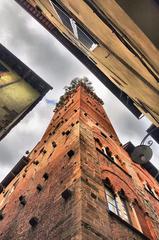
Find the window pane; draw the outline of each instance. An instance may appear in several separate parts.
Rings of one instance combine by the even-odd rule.
[[[105,191],[106,192],[106,196],[108,204],[108,206],[109,210],[113,212],[118,215],[118,213],[116,201],[115,197],[111,190],[110,191],[107,187]]]
[[[121,214],[122,219],[128,222],[129,224],[130,221],[128,213],[127,205],[126,204],[126,200],[121,198],[121,202],[122,206],[121,212],[122,216]]]
[[[91,51],[92,51],[97,47],[97,43],[96,42],[89,33],[86,32],[84,28],[83,30],[82,27],[77,24],[68,14],[60,5],[56,2],[51,1],[55,9],[64,25],[73,33],[74,33],[75,37],[80,40],[80,41],[85,47]]]
[[[121,211],[118,207],[118,212],[121,217]]]
[[[116,207],[109,203],[108,202],[108,207],[110,211],[115,212],[113,213],[117,214],[117,210]]]
[[[115,197],[113,193],[108,189],[106,189],[106,195],[107,201],[115,206],[116,206]]]
[[[107,196],[107,201],[114,205],[115,205],[115,199],[109,196]]]
[[[127,215],[125,215],[121,218],[124,220],[129,223],[130,223],[129,219]]]
[[[78,37],[78,38],[83,44],[85,46],[89,49],[90,49],[94,42],[90,39],[88,35],[79,27],[77,25]]]
[[[70,18],[66,12],[56,3],[56,4],[52,2],[55,9],[64,25],[72,32],[73,32],[72,26],[71,25]]]
[[[106,195],[111,196],[113,199],[114,197],[114,193],[113,195],[112,191],[107,188],[106,187],[105,193],[106,191]]]

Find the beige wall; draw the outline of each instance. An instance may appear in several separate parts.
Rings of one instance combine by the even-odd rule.
[[[137,106],[155,125],[159,126],[159,88],[158,83],[154,76],[146,68],[141,61],[141,54],[143,54],[142,59],[148,68],[154,73],[156,77],[159,77],[157,71],[159,71],[159,52],[152,43],[145,35],[114,0],[104,0],[106,1],[99,0],[95,1],[97,8],[102,10],[104,15],[110,19],[121,34],[125,34],[128,39],[133,44],[132,46],[138,57],[135,56],[119,39],[112,31],[92,10],[83,0],[61,0],[64,9],[68,11],[71,17],[82,26],[85,30],[91,34],[93,38],[97,40],[98,46],[95,50],[91,51],[82,44],[71,31],[66,28],[55,10],[48,0],[27,0],[34,6],[38,5],[41,9],[44,15],[67,37],[90,58],[94,60],[99,69],[113,82],[132,99],[133,99]]]

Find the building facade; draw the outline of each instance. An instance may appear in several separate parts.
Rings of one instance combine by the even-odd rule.
[[[42,138],[31,152],[26,152],[27,156],[23,157],[1,183],[0,194],[0,239],[25,240],[37,239],[44,240],[117,240],[121,239],[126,240],[143,240],[148,239],[155,240],[159,239],[159,186],[157,180],[143,167],[134,163],[124,149],[103,108],[102,102],[90,88],[81,82],[72,89],[66,92],[57,105],[52,119],[47,129]]]
[[[89,68],[110,91],[138,118],[141,118],[144,114],[150,119],[155,126],[159,127],[159,63],[158,40],[159,38],[157,29],[159,24],[159,5],[157,0],[135,0],[131,1],[115,0],[74,0],[14,0],[19,4],[27,11],[38,21],[55,37],[79,59],[83,64]]]
[[[23,118],[38,104],[48,91],[53,88],[48,84],[14,55],[0,43],[0,140],[2,140],[15,125],[19,123],[19,121]]]

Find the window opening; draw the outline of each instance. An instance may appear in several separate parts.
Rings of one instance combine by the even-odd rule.
[[[70,18],[66,12],[65,13],[64,8],[63,10],[59,4],[52,1],[51,1],[58,15],[65,26],[73,33],[73,30],[72,25],[70,19]]]
[[[115,195],[111,187],[108,178],[108,181],[104,182],[105,188],[105,192],[108,205],[109,210],[111,211],[120,217],[125,221],[129,223],[131,223],[129,214],[128,210],[127,201],[125,196],[124,191],[121,190],[121,192],[119,194]]]
[[[76,38],[80,40],[80,41],[85,47],[91,51],[92,51],[97,47],[97,43],[89,33],[81,26],[77,23],[76,23],[74,19],[70,17],[68,13],[55,1],[51,0],[51,3],[54,7],[63,24],[73,33]]]
[[[42,148],[41,149],[39,153],[42,153],[44,149],[44,147]]]
[[[43,151],[43,154],[47,154],[45,153],[47,152],[45,148]]]
[[[72,191],[69,189],[65,189],[67,190],[63,191],[61,195],[62,195],[62,198],[66,201],[70,198],[72,197]]]
[[[0,221],[3,220],[4,216],[3,210],[4,210],[6,206],[5,204],[2,208],[1,210],[0,208]]]
[[[102,147],[102,143],[101,142],[98,138],[94,137],[94,139],[98,144],[101,148]]]
[[[77,31],[76,29],[78,35],[77,36],[78,39],[82,42],[85,47],[86,47],[91,51],[93,51],[97,46],[97,44],[93,41],[91,36],[87,33],[86,32],[83,28],[76,23],[76,27]]]
[[[52,145],[54,149],[57,145],[55,141],[53,141],[52,144]]]
[[[25,173],[21,176],[24,178],[25,178],[26,174]]]
[[[70,134],[70,130],[68,130],[64,133],[68,136]]]
[[[112,158],[112,152],[110,151],[109,147],[104,147],[103,150],[106,155],[111,158]],[[112,160],[113,160],[114,159],[112,159]]]
[[[29,223],[33,228],[37,226],[38,222],[38,218],[36,217],[32,217],[29,221]]]
[[[33,164],[38,165],[39,163],[39,161],[38,160],[34,160],[33,163]]]
[[[3,220],[4,216],[3,212],[4,211],[0,210],[0,221]]]
[[[49,174],[48,173],[44,173],[43,177],[45,181],[48,180],[49,176]]]
[[[92,198],[96,200],[97,198],[97,197],[92,191],[91,196]]]
[[[41,184],[38,184],[36,188],[37,188],[38,192],[42,191],[43,188]]]
[[[20,204],[24,206],[26,205],[26,201],[25,196],[21,195],[19,198]]]
[[[146,190],[154,197],[159,200],[159,197],[155,190],[156,189],[151,188],[151,186],[146,182],[144,185]]]
[[[128,212],[127,202],[124,198],[120,197],[121,203],[121,209],[120,214],[122,219],[129,223],[130,223],[130,220]]]
[[[145,185],[145,189],[148,191],[153,195],[153,192],[149,184],[146,182]]]
[[[67,152],[67,154],[69,157],[70,158],[76,153],[72,150],[71,150]]]
[[[119,215],[118,207],[117,206],[117,202],[114,194],[112,190],[107,187],[105,191],[108,205],[109,210],[113,212],[117,215]]]

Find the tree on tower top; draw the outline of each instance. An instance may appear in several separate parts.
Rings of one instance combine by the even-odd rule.
[[[80,78],[76,77],[77,78],[74,78],[71,82],[69,86],[66,86],[64,87],[65,91],[64,95],[61,96],[58,103],[57,103],[55,108],[54,111],[55,112],[65,105],[67,101],[68,101],[71,94],[76,91],[77,87],[81,85],[82,86],[98,101],[103,105],[104,104],[102,100],[95,94],[94,89],[92,85],[92,84],[87,77]]]

